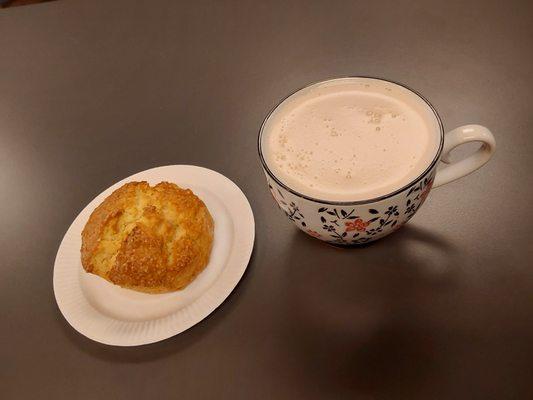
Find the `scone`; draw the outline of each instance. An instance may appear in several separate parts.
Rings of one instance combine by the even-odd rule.
[[[152,187],[146,182],[130,182],[116,190],[94,210],[82,232],[81,258],[84,269],[122,287],[149,293],[164,293],[184,288],[204,269],[209,260],[213,239],[214,222],[205,204],[189,189],[183,189],[172,183],[162,182]]]

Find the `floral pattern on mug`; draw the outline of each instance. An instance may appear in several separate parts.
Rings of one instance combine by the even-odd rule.
[[[381,213],[377,210],[372,208],[360,211],[365,211],[376,216],[365,221],[359,216],[355,214],[356,210],[355,207],[349,211],[343,209],[322,207],[317,211],[322,214],[320,218],[323,228],[332,239],[334,243],[343,244],[348,244],[363,243],[370,240],[373,237],[382,233],[390,225],[391,228],[398,224],[398,219],[393,218],[399,216],[398,206],[389,206],[385,212]],[[342,225],[338,225],[340,220],[344,220],[344,232]]]
[[[365,222],[361,219],[359,218],[354,221],[347,221],[345,224],[347,233],[348,232],[356,230],[360,232],[364,232],[370,223],[369,222]]]
[[[278,197],[275,193],[274,189],[270,183],[269,188],[272,196],[280,208],[292,222],[299,224],[304,228],[307,226],[304,215],[300,211],[298,206],[293,202],[287,203],[281,191],[277,188]],[[318,238],[321,235],[317,236],[311,235]]]
[[[333,206],[303,199],[281,187],[276,183],[269,180],[269,188],[278,205],[292,222],[308,235],[333,244],[344,245],[364,244],[375,240],[395,231],[405,224],[416,212],[426,199],[432,187],[435,169],[428,173],[416,183],[406,190],[383,201],[366,204],[343,205]]]
[[[431,180],[426,186],[423,190],[420,196],[421,200],[421,202],[424,202],[426,199],[431,189],[433,184],[433,180]]]
[[[306,233],[316,238],[320,238],[321,236],[322,235],[317,232],[313,230],[309,229],[305,231],[307,232]]]
[[[409,220],[411,218],[425,201],[433,185],[434,179],[426,177],[415,185],[410,188],[407,194],[407,198],[405,214],[407,215]]]

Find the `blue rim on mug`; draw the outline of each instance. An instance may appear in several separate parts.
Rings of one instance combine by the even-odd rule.
[[[278,102],[269,112],[262,122],[258,137],[258,151],[261,163],[263,168],[267,173],[276,183],[289,192],[297,196],[317,203],[333,205],[361,205],[380,201],[394,196],[408,189],[414,184],[424,177],[435,165],[439,161],[442,151],[444,143],[444,129],[442,121],[436,109],[426,98],[416,91],[409,87],[401,83],[392,80],[371,76],[346,76],[319,81],[311,83],[292,92]],[[302,90],[318,84],[331,82],[343,79],[349,79],[354,78],[372,79],[391,83],[404,88],[416,95],[427,104],[437,120],[439,127],[440,137],[439,146],[435,156],[432,161],[421,174],[404,186],[390,193],[375,198],[355,201],[334,201],[314,198],[310,196],[300,193],[283,183],[280,179],[275,176],[269,168],[264,158],[262,148],[262,138],[265,125],[275,110],[286,100]]]

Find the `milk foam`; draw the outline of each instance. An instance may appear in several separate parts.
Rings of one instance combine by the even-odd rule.
[[[415,180],[431,163],[437,152],[440,141],[440,130],[434,114],[426,103],[412,92],[396,84],[369,78],[344,78],[320,83],[304,89],[285,100],[271,115],[265,124],[262,136],[262,149],[265,160],[272,173],[290,188],[314,198],[336,201],[357,201],[375,198],[392,192]]]

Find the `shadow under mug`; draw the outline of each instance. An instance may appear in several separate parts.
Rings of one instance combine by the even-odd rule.
[[[408,221],[423,204],[431,189],[456,180],[473,172],[488,162],[495,150],[496,145],[493,135],[487,128],[480,125],[466,125],[456,128],[444,135],[443,124],[435,108],[419,93],[400,83],[380,78],[359,76],[355,77],[339,78],[311,84],[294,92],[282,100],[277,106],[272,109],[263,122],[258,136],[258,147],[259,155],[271,194],[280,208],[295,225],[309,235],[332,244],[347,246],[371,242],[392,233]],[[437,152],[429,165],[416,179],[395,191],[373,199],[358,201],[330,201],[326,199],[317,199],[300,193],[289,187],[269,169],[263,154],[262,139],[266,123],[279,106],[292,96],[312,87],[341,80],[375,80],[384,82],[410,92],[424,101],[439,129],[440,141]],[[468,142],[482,142],[481,147],[468,157],[455,163],[450,163],[450,154],[453,149]],[[449,165],[437,172],[437,166],[440,161]]]

